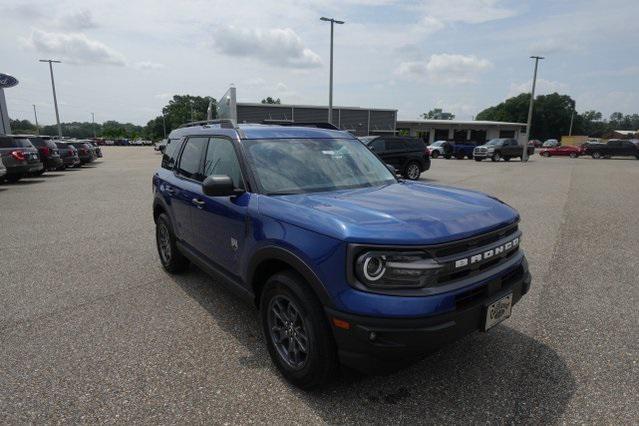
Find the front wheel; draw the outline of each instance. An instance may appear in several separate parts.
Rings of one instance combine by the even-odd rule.
[[[491,158],[491,161],[496,162],[500,160],[501,158],[500,154],[498,153],[494,153]]]
[[[435,150],[433,150],[431,154],[431,157],[435,159],[439,157],[439,151]]]
[[[592,153],[592,158],[595,159],[599,159],[601,158],[601,154],[599,152],[596,152]]]
[[[404,174],[404,177],[410,180],[418,180],[420,176],[421,172],[420,168],[418,163],[414,162],[410,162],[406,167]]]
[[[337,370],[338,362],[336,347],[331,328],[320,303],[308,284],[298,275],[291,271],[286,271],[272,276],[266,283],[260,298],[260,313],[263,331],[271,359],[284,377],[293,384],[303,389],[308,389],[319,386],[329,381]]]
[[[5,180],[9,183],[15,183],[19,181],[23,176],[22,174],[13,174],[11,175],[7,175],[5,176]]]
[[[156,241],[158,252],[163,267],[168,273],[176,274],[184,271],[187,269],[189,262],[177,248],[175,236],[169,219],[167,215],[163,213],[158,216],[156,227]]]

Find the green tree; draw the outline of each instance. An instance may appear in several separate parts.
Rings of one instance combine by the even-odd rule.
[[[440,108],[434,108],[428,112],[421,115],[423,119],[429,119],[448,120],[452,120],[455,118],[455,114],[447,112],[445,112]]]
[[[18,120],[10,119],[10,126],[13,134],[18,134],[22,133],[31,134],[36,133],[36,126],[28,120]]]
[[[163,114],[166,124],[166,129],[167,135],[174,129],[183,124],[194,121],[201,121],[206,119],[209,102],[212,102],[212,117],[217,118],[217,103],[214,98],[188,95],[174,95],[167,105],[162,109],[162,115],[158,116],[148,122],[144,129],[143,135],[148,138],[155,140],[160,139],[164,137],[164,127]]]
[[[261,103],[264,104],[281,104],[281,102],[280,98],[275,99],[275,98],[269,96],[269,97],[266,98],[261,100]]]

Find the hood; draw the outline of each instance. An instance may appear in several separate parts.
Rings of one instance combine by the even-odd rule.
[[[415,182],[401,182],[382,187],[282,196],[260,196],[259,209],[261,214],[348,242],[415,245],[440,243],[474,236],[517,221],[519,217],[514,209],[494,198],[478,192],[447,187],[434,186]]]

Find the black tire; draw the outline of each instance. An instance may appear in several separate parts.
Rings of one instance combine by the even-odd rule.
[[[7,175],[5,176],[5,180],[9,183],[15,183],[19,181],[23,176],[22,174],[10,174],[12,175]]]
[[[188,268],[189,262],[187,258],[179,251],[175,242],[175,235],[170,221],[168,217],[164,212],[158,216],[156,227],[156,244],[161,263],[164,269],[171,274],[177,274],[183,272]]]
[[[453,157],[449,154],[444,154],[444,158],[446,159],[450,159]]]
[[[494,153],[491,157],[491,161],[495,162],[499,161],[501,157],[499,153]]]
[[[602,157],[600,153],[598,152],[593,152],[592,155],[591,155],[593,159],[600,159]]]
[[[478,162],[481,162],[483,159],[483,157],[475,157],[474,160]]]
[[[578,156],[579,155],[575,153],[571,153],[569,154],[570,158],[577,158]]]
[[[403,173],[404,178],[411,180],[419,180],[419,178],[421,174],[421,169],[419,163],[414,161],[410,161],[406,166]]]
[[[333,379],[338,367],[337,351],[331,328],[320,303],[308,284],[297,274],[292,271],[285,271],[271,276],[265,285],[260,298],[260,314],[263,331],[271,359],[281,373],[289,382],[302,389],[309,389],[323,385]],[[293,307],[294,315],[289,310],[289,306]],[[282,317],[279,313],[286,313]],[[306,353],[302,352],[305,346]]]
[[[543,152],[541,155],[548,158],[549,157],[552,155],[548,152]]]
[[[510,161],[511,157],[505,156],[504,155],[503,160],[506,162]]]
[[[438,150],[433,150],[431,154],[431,158],[434,158],[435,159],[439,157],[439,155],[440,155]]]

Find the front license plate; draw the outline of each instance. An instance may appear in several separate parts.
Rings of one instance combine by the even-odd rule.
[[[511,316],[512,308],[512,293],[511,293],[488,305],[486,312],[486,316],[484,328],[484,331],[487,331],[504,320]]]

